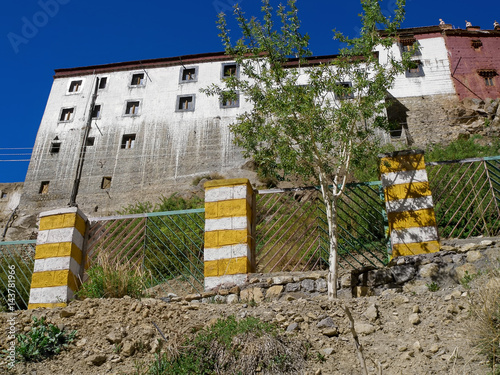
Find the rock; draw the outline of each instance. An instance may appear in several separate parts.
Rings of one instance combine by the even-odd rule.
[[[481,252],[476,250],[472,251],[469,251],[467,254],[467,262],[471,262],[469,263],[475,262],[483,257]]]
[[[184,297],[185,300],[189,302],[193,300],[201,299],[202,297],[202,295],[200,294],[189,294]]]
[[[291,283],[293,282],[293,277],[291,276],[277,276],[272,278],[272,284],[277,285],[281,285]]]
[[[370,324],[366,323],[355,323],[354,327],[356,332],[359,334],[369,335],[370,334],[376,331],[376,327]]]
[[[365,286],[356,286],[353,290],[353,297],[359,297],[370,296],[374,295],[374,294],[373,290],[369,287]]]
[[[290,283],[285,286],[285,291],[288,292],[295,292],[300,290],[301,283]]]
[[[283,285],[274,285],[267,290],[266,295],[266,299],[271,300],[275,300],[279,298],[284,288]]]
[[[461,297],[462,294],[460,290],[454,290],[453,292],[445,296],[444,299],[445,301],[449,301],[453,299],[457,299]]]
[[[135,343],[130,341],[125,341],[127,342],[124,342],[121,352],[122,355],[126,357],[132,356],[135,352]]]
[[[262,301],[264,297],[261,288],[257,287],[253,288],[249,288],[245,289],[240,292],[240,300],[243,301],[249,301],[262,302]]]
[[[347,288],[351,287],[351,273],[349,273],[342,276],[340,283],[342,288]]]
[[[320,350],[320,353],[326,357],[328,357],[332,355],[332,354],[336,352],[335,351],[333,348],[329,347],[330,348],[324,348]]]
[[[371,304],[364,313],[364,316],[369,320],[373,322],[378,318],[378,310],[376,305],[375,304]]]
[[[456,268],[455,271],[456,281],[459,282],[463,279],[466,274],[468,273],[468,275],[472,275],[477,273],[477,270],[475,266],[469,263],[463,265]]]
[[[478,245],[474,243],[467,243],[469,244],[462,245],[459,249],[460,252],[465,252],[469,251],[478,247]]]
[[[406,345],[400,345],[402,346],[398,346],[397,348],[399,352],[404,352],[408,350],[408,349]]]
[[[440,250],[443,251],[456,251],[457,249],[456,247],[448,245],[441,245]]]
[[[433,263],[430,263],[420,268],[419,273],[422,278],[430,278],[436,275],[439,271],[439,267],[437,264]]]
[[[121,332],[113,331],[106,336],[106,340],[112,344],[119,344],[122,340],[122,334]]]
[[[315,281],[310,279],[306,279],[302,281],[301,286],[303,291],[308,292],[314,292],[315,290]]]
[[[297,323],[292,323],[286,328],[286,332],[292,332],[296,330],[298,330],[299,327]]]
[[[432,344],[429,348],[429,352],[433,353],[437,353],[439,351],[440,347],[437,343]]]
[[[231,295],[227,296],[226,301],[227,304],[234,304],[239,302],[239,298],[237,294],[229,294]]]
[[[229,293],[232,294],[239,295],[240,291],[240,287],[239,286],[235,286],[229,289]]]
[[[330,328],[326,328],[322,330],[322,332],[325,336],[330,337],[338,336],[339,334],[338,329],[336,327],[332,327]]]
[[[411,313],[409,317],[409,322],[414,325],[416,325],[420,324],[421,320],[419,314],[417,313]]]
[[[420,308],[419,305],[414,305],[412,309],[413,313],[418,313],[420,312]]]
[[[414,350],[418,352],[422,352],[423,350],[419,341],[416,341],[412,346]]]
[[[76,312],[71,310],[64,309],[60,311],[60,317],[64,318],[73,316],[77,313]]]
[[[89,365],[100,366],[104,363],[105,363],[107,359],[106,355],[100,354],[95,354],[97,355],[93,355],[87,358],[87,362]]]
[[[315,327],[322,329],[320,328],[325,328],[336,327],[336,326],[332,318],[330,317],[328,317],[323,319],[315,325],[317,326]]]
[[[315,287],[318,292],[322,292],[322,293],[327,291],[327,283],[324,279],[320,278],[318,278],[315,283]]]
[[[493,245],[493,241],[489,240],[482,240],[480,243],[481,246],[489,246]]]
[[[416,272],[416,268],[412,265],[408,264],[405,264],[405,265],[393,267],[391,270],[392,275],[396,284],[402,284],[410,280],[414,277]]]
[[[282,323],[286,322],[287,318],[281,314],[276,314],[276,317],[275,318],[278,323]]]

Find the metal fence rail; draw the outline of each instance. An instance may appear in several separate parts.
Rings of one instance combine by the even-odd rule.
[[[5,311],[9,306],[7,295],[11,292],[9,286],[9,271],[14,269],[13,280],[15,285],[14,290],[14,305],[15,309],[26,309],[28,305],[29,299],[31,280],[34,267],[36,240],[0,242],[0,292],[1,296],[0,303],[0,311]]]
[[[298,189],[275,189],[259,191],[256,195],[257,202],[256,225],[256,262],[257,272],[274,272],[315,270],[328,268],[328,255],[329,248],[328,227],[324,205],[320,191],[314,187]],[[387,240],[385,234],[385,207],[380,195],[381,182],[377,181],[372,183],[349,184],[343,196],[338,203],[339,265],[343,268],[356,268],[368,265],[382,265],[387,257]]]
[[[204,241],[204,209],[149,213],[99,218],[92,218],[87,241],[88,267],[98,263],[100,254],[105,254],[110,261],[123,264],[128,263],[132,267],[139,266],[145,274],[150,294],[165,295],[169,293],[184,294],[203,291],[204,283],[203,245]]]
[[[500,157],[488,157],[486,158],[476,158],[452,161],[434,162],[426,163],[429,180],[434,202],[439,234],[441,238],[466,238],[483,235],[490,236],[500,236],[500,193]]]

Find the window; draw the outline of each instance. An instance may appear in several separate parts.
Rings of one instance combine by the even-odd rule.
[[[111,186],[111,182],[112,178],[110,177],[103,177],[102,180],[101,185],[101,189],[109,189]]]
[[[477,39],[473,39],[472,41],[471,39],[471,46],[475,49],[477,50],[478,49],[482,46],[482,41]]]
[[[8,193],[2,192],[1,195],[2,200],[3,198],[7,198],[8,195],[6,194]]]
[[[178,96],[177,99],[176,107],[176,111],[194,111],[195,105],[195,96],[194,94],[192,95],[182,96]]]
[[[95,119],[100,119],[101,115],[101,105],[94,105],[94,108],[92,112],[92,118]]]
[[[197,81],[198,75],[198,67],[185,68],[183,66],[181,69],[180,83],[190,82],[194,82]]]
[[[354,98],[354,94],[352,91],[351,86],[352,88],[352,83],[350,82],[337,82],[336,84],[339,89],[338,88],[338,92],[335,93],[335,98],[338,100],[352,99]]]
[[[130,101],[126,103],[126,106],[125,115],[134,116],[135,116],[139,115],[140,101]]]
[[[236,96],[232,96],[227,92],[223,92],[222,95],[220,103],[220,107],[223,108],[234,108],[239,107],[239,93],[236,94]]]
[[[50,152],[51,154],[55,154],[59,153],[60,149],[61,143],[58,138],[57,135],[51,143]]]
[[[40,186],[39,193],[40,194],[48,194],[49,188],[49,181],[42,181]]]
[[[134,148],[136,137],[136,135],[134,134],[127,134],[122,136],[121,149],[129,149]]]
[[[62,122],[68,122],[73,120],[74,108],[63,108],[61,112],[61,113],[59,121]]]
[[[98,89],[101,90],[106,88],[107,84],[107,79],[109,78],[105,77],[101,77],[99,81],[99,85]]]
[[[401,49],[402,52],[409,52],[413,54],[411,55],[416,55],[420,54],[419,47],[418,49],[419,45],[418,43],[414,36],[409,35],[405,36],[400,36],[399,38],[399,42]]]
[[[70,94],[71,93],[75,93],[79,91],[82,85],[82,80],[78,80],[76,81],[71,81],[69,89]]]
[[[492,69],[480,69],[482,70],[478,70],[477,72],[484,80],[486,86],[494,86],[494,78],[497,74],[496,70]]]
[[[222,78],[228,78],[234,76],[238,76],[239,71],[238,67],[236,63],[224,63],[226,64],[222,64],[222,72],[221,74]]]
[[[88,137],[86,140],[86,146],[94,146],[95,141],[95,137]]]
[[[145,85],[144,73],[138,73],[132,75],[131,86],[141,86]]]
[[[411,77],[417,77],[424,76],[423,65],[421,61],[419,60],[413,60],[410,65],[406,72],[406,77],[410,78]]]

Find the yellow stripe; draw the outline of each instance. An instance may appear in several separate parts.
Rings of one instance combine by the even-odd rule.
[[[432,194],[429,186],[429,182],[416,182],[414,183],[393,185],[385,188],[384,191],[386,201],[391,201],[403,199],[418,198],[425,196],[429,196]]]
[[[440,249],[440,245],[438,241],[430,241],[428,242],[413,243],[403,244],[397,244],[392,247],[392,258],[399,256],[404,256],[428,253],[438,252]]]
[[[205,219],[213,219],[229,217],[237,217],[246,216],[251,209],[246,199],[233,199],[235,200],[230,200],[215,202],[205,202]]]
[[[48,287],[67,286],[75,292],[78,288],[79,281],[77,278],[70,270],[60,270],[58,271],[53,271],[37,272],[32,274],[31,288],[43,288]]]
[[[381,158],[380,163],[380,172],[381,174],[393,172],[404,171],[409,171],[414,170],[425,169],[424,154],[415,154],[413,155],[407,155],[395,157],[389,157]]]
[[[32,309],[41,308],[49,308],[62,307],[66,307],[67,305],[67,303],[38,303],[34,304],[28,304],[28,310]]]
[[[204,248],[218,248],[224,246],[239,244],[245,244],[249,243],[249,233],[247,229],[242,230],[220,230],[205,232],[205,237]]]
[[[206,182],[205,182],[204,186],[205,190],[213,189],[218,188],[225,187],[229,187],[241,185],[247,185],[247,187],[251,187],[251,186],[248,179],[244,178],[239,178],[241,179],[230,179],[210,180]]]
[[[251,266],[249,261],[247,257],[239,257],[241,258],[224,259],[204,262],[204,276],[206,277],[221,276],[226,275],[245,274],[251,272]]]
[[[388,213],[388,217],[389,227],[391,231],[395,229],[402,229],[416,227],[421,227],[436,226],[436,221],[433,207],[432,208],[422,210],[399,212],[394,212]]]
[[[46,230],[65,228],[69,228],[73,227],[77,229],[83,237],[85,234],[85,221],[76,213],[70,213],[66,214],[62,214],[44,217],[40,218],[39,231]]]
[[[75,243],[69,242],[62,242],[60,243],[44,244],[36,246],[35,259],[44,259],[56,257],[65,257],[70,256],[80,265],[82,261],[82,252]]]

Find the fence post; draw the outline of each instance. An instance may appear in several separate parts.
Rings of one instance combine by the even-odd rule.
[[[210,289],[225,283],[240,285],[247,280],[247,274],[253,272],[253,266],[255,262],[255,253],[252,226],[253,189],[248,179],[209,180],[205,184],[205,229],[204,262],[205,290]]]
[[[380,155],[380,170],[386,205],[392,249],[391,257],[437,252],[440,248],[433,202],[424,161],[424,152],[420,150],[406,150]]]
[[[46,212],[40,214],[40,221],[35,254],[35,262],[33,271],[28,309],[32,309],[40,307],[64,307],[72,298],[79,285],[82,267],[84,261],[83,248],[87,219],[85,215],[76,207],[58,209]]]

